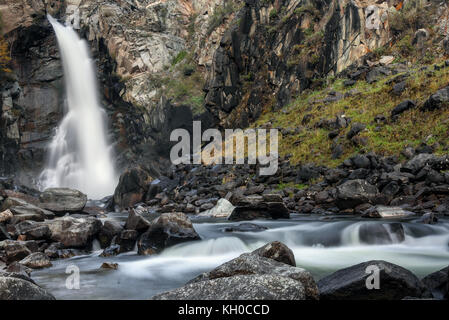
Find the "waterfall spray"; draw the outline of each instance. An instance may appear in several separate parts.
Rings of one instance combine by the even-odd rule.
[[[108,144],[106,134],[106,116],[98,101],[94,66],[90,58],[87,42],[79,38],[78,34],[69,26],[63,26],[50,16],[48,17],[56,35],[63,64],[65,80],[67,113],[57,129],[54,137],[49,146],[49,157],[47,166],[40,175],[40,183],[43,188],[56,187],[68,187],[77,189],[85,193],[92,199],[98,199],[113,193],[118,180],[114,168],[111,152],[111,148]]]

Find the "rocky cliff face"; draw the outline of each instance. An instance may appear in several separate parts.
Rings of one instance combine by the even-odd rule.
[[[192,118],[208,119],[223,126],[244,127],[257,118],[264,108],[280,108],[289,102],[292,96],[315,84],[323,76],[339,72],[348,66],[357,62],[363,55],[388,41],[388,11],[394,9],[395,1],[277,0],[260,1],[194,0],[119,0],[111,1],[75,0],[56,1],[46,0],[1,0],[0,11],[3,21],[3,33],[11,45],[14,73],[3,87],[2,122],[1,136],[3,149],[2,174],[14,172],[16,167],[40,170],[45,158],[45,147],[63,113],[63,75],[55,38],[46,17],[48,13],[71,25],[89,41],[97,66],[104,107],[110,116],[111,134],[116,142],[119,165],[124,166],[168,155],[167,133],[178,127],[190,127]],[[207,79],[204,87],[205,95],[201,92],[203,79]]]
[[[248,0],[235,18],[231,28],[227,30],[214,57],[212,70],[207,83],[206,107],[211,111],[222,126],[245,127],[259,116],[264,108],[279,108],[289,103],[290,97],[312,86],[323,77],[340,72],[350,65],[357,63],[364,55],[382,45],[388,42],[388,10],[395,10],[391,1],[334,1],[330,0],[312,1],[289,0],[281,1],[254,1]]]

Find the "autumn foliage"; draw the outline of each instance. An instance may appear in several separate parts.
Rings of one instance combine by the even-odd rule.
[[[10,62],[11,60],[9,52],[9,46],[7,41],[1,36],[0,39],[0,70],[1,72],[10,73],[11,71],[9,67]]]

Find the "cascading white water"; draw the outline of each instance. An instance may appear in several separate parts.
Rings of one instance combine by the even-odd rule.
[[[79,38],[76,32],[69,26],[63,26],[50,16],[47,16],[56,34],[62,59],[65,77],[67,113],[57,129],[54,137],[49,147],[49,161],[47,166],[40,176],[40,183],[43,188],[56,187],[67,187],[77,189],[85,193],[92,199],[99,199],[113,193],[118,180],[114,168],[111,152],[111,148],[108,144],[106,135],[105,114],[104,110],[100,107],[97,95],[96,79],[94,71],[94,66],[90,58],[87,42]]]

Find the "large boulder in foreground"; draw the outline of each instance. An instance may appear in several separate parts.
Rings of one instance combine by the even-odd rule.
[[[232,299],[307,299],[318,299],[318,288],[311,274],[302,268],[295,267],[294,256],[290,249],[280,242],[272,242],[250,253],[243,254],[237,258],[223,264],[209,272],[203,273],[189,282],[185,287],[158,295],[153,299],[219,299],[223,300]],[[246,290],[241,289],[246,287]]]
[[[200,237],[195,230],[189,218],[185,214],[177,212],[179,213],[165,213],[152,221],[150,226],[146,232],[138,239],[138,254],[143,255],[153,254],[161,252],[165,248],[184,242],[198,240],[200,240]]]
[[[145,195],[148,190],[150,184],[153,180],[153,178],[145,168],[139,166],[134,168],[129,169],[123,173],[120,177],[119,182],[115,190],[113,200],[114,198],[114,204],[118,206],[122,209],[129,208],[142,201]]]
[[[58,218],[48,222],[48,226],[51,234],[50,236],[51,240],[62,243],[67,248],[83,248],[90,245],[93,239],[101,229],[102,225],[101,221],[98,219],[93,217],[77,218],[67,216],[67,217]]]
[[[429,297],[428,291],[421,281],[410,271],[397,265],[381,260],[373,260],[342,269],[320,280],[318,283],[320,294],[320,299],[331,300],[399,300],[408,297],[422,298],[423,297]],[[374,272],[367,267],[370,267],[379,269],[379,289],[367,289],[367,277],[374,277]],[[368,283],[372,283],[369,278]]]
[[[306,297],[304,286],[299,282],[288,277],[281,276],[270,274],[262,275],[239,275],[232,277],[219,278],[212,280],[193,283],[187,285],[183,287],[169,292],[154,296],[152,299],[157,300],[304,300]]]
[[[66,188],[51,188],[44,191],[39,197],[40,202],[39,206],[50,211],[63,214],[69,212],[79,212],[83,210],[87,202],[87,196],[80,191]]]
[[[435,299],[449,299],[449,266],[433,273],[428,275],[422,279],[422,281],[426,287],[430,290]]]
[[[377,187],[370,184],[362,179],[358,179],[354,180],[350,180],[337,187],[337,198],[336,203],[339,208],[342,209],[354,208],[356,206],[365,203],[371,203],[375,200],[379,193]]]
[[[29,278],[19,275],[12,274],[8,273],[0,273],[0,300],[55,300],[55,297],[34,283]]]
[[[257,219],[289,219],[290,217],[289,211],[283,202],[281,196],[276,194],[267,194],[262,196],[256,195],[248,196],[242,199],[240,199],[228,219],[232,221],[245,221]]]

